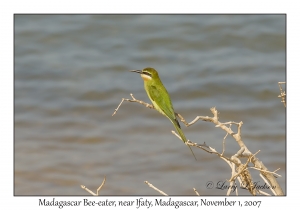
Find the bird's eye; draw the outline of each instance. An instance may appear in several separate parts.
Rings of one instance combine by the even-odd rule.
[[[142,73],[151,77],[151,74],[147,72],[144,72]]]

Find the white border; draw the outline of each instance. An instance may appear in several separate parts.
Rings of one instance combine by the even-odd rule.
[[[17,207],[35,209],[41,209],[38,205],[39,197],[14,197],[13,194],[13,96],[13,14],[16,13],[199,13],[287,13],[287,78],[287,103],[288,107],[287,112],[287,158],[288,162],[287,167],[287,196],[278,198],[254,197],[229,197],[230,200],[263,200],[261,208],[272,207],[285,207],[289,204],[296,203],[298,199],[297,193],[299,182],[295,177],[298,176],[299,166],[296,162],[298,153],[296,144],[299,142],[297,128],[299,123],[295,122],[298,116],[298,105],[299,91],[298,87],[300,82],[297,76],[300,70],[298,61],[300,57],[299,46],[300,35],[299,31],[300,21],[298,8],[296,2],[292,4],[282,1],[253,1],[249,2],[235,1],[160,1],[156,0],[146,1],[83,1],[79,2],[69,1],[55,1],[7,1],[2,3],[1,14],[1,85],[1,94],[2,98],[1,109],[1,159],[1,179],[2,183],[0,192],[1,196],[1,207],[9,207],[9,209]],[[127,200],[139,198],[140,196],[134,197],[88,197],[90,199],[99,200],[103,199],[122,200]],[[87,197],[56,197],[60,200],[82,200]],[[212,200],[223,200],[225,197],[201,197]],[[174,197],[181,200],[194,199],[196,197]],[[154,199],[157,197],[145,197],[149,199]],[[192,209],[190,208],[180,207],[180,209]],[[53,199],[48,196],[47,199]]]

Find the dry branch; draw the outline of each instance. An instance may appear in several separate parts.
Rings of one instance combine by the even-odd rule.
[[[277,96],[282,99],[281,100],[281,101],[284,105],[286,108],[286,95],[285,90],[284,92],[281,86],[282,84],[286,84],[286,82],[278,82],[278,84],[280,91],[280,95]]]
[[[163,195],[168,196],[166,193],[157,188],[147,181],[143,181],[151,188],[152,188],[158,192]]]
[[[194,120],[189,123],[179,114],[175,113],[186,126],[188,127],[200,120],[213,123],[218,127],[224,130],[227,133],[223,139],[223,149],[222,153],[217,152],[215,149],[209,146],[204,142],[203,144],[199,144],[192,142],[188,140],[185,144],[199,148],[209,153],[214,154],[218,156],[226,162],[228,163],[232,170],[232,176],[229,181],[231,186],[235,185],[235,181],[237,178],[242,186],[246,184],[247,188],[252,195],[256,195],[256,193],[267,195],[267,193],[255,189],[252,182],[252,178],[250,173],[248,164],[251,162],[254,166],[253,168],[260,171],[260,175],[271,188],[272,192],[276,195],[283,195],[283,192],[275,177],[275,172],[270,172],[258,158],[253,154],[250,151],[243,142],[241,134],[241,129],[244,122],[232,122],[232,121],[223,123],[219,122],[218,113],[215,107],[213,107],[210,109],[214,117],[204,116],[197,116]],[[236,141],[240,148],[238,152],[231,157],[224,156],[225,148],[225,140],[229,133]],[[114,116],[124,101],[140,103],[148,108],[155,109],[152,105],[136,99],[134,98],[133,94],[130,94],[133,99],[127,99],[123,98],[121,102],[115,110]],[[163,194],[163,192],[156,188],[152,185],[146,181],[144,182],[157,191]],[[247,158],[246,164],[242,164],[240,158]],[[237,132],[234,132],[231,127],[233,125],[237,125]],[[172,131],[172,133],[181,139],[179,135],[176,132]],[[231,194],[228,191],[227,194]]]
[[[84,189],[91,194],[95,196],[98,196],[100,191],[104,185],[106,181],[106,177],[104,177],[104,179],[102,183],[98,188],[95,194],[94,192],[90,190],[86,187],[83,185],[81,185],[81,188]]]
[[[200,195],[196,189],[197,188],[193,188],[193,189],[197,196],[201,196]]]

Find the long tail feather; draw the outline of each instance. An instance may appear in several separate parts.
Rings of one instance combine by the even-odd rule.
[[[184,134],[180,128],[181,127],[176,126],[176,124],[174,124],[174,128],[175,127],[183,142],[185,143],[187,140]],[[194,153],[193,152],[193,151],[190,146],[191,145],[187,145],[192,153],[195,159],[196,160],[197,160]]]

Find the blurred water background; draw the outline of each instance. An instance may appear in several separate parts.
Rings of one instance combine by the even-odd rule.
[[[169,120],[155,111],[136,103],[124,102],[116,115],[111,117],[122,98],[130,98],[130,92],[138,99],[149,102],[139,75],[128,71],[132,69],[142,69],[149,66],[156,68],[173,101],[174,109],[189,121],[193,120],[197,115],[211,116],[210,108],[216,106],[221,122],[234,121],[238,122],[243,121],[242,134],[244,142],[253,153],[261,150],[257,157],[272,171],[280,167],[278,181],[286,194],[286,111],[278,96],[280,92],[277,83],[286,80],[286,20],[284,15],[15,15],[14,80],[14,170],[14,195],[89,195],[79,185],[84,185],[93,190],[99,186],[106,175],[107,182],[101,191],[101,195],[160,195],[143,183],[146,180],[170,195],[195,195],[193,188],[197,189],[201,195],[225,195],[228,190],[206,189],[206,183],[211,181],[215,184],[230,179],[231,171],[226,162],[216,156],[193,147],[198,161],[195,161],[188,148],[170,132],[174,129]],[[187,138],[198,143],[204,142],[222,153],[222,142],[225,132],[211,123],[199,121],[191,127],[182,126]],[[230,157],[238,151],[239,147],[232,137],[227,136],[225,155]],[[252,175],[259,185],[264,185],[257,172],[253,170]],[[239,194],[250,195],[247,191],[239,189]],[[231,127],[236,131],[236,125]]]

